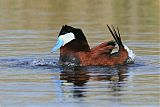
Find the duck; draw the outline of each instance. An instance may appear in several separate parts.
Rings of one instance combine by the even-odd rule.
[[[114,40],[112,40],[106,41],[92,48],[90,48],[90,47],[86,38],[86,37],[81,29],[66,25],[63,25],[58,35],[57,41],[53,48],[51,50],[52,53],[56,52],[59,48],[60,49],[60,53],[59,62],[60,63],[63,65],[67,65],[86,66],[107,66],[124,65],[130,63],[134,63],[135,59],[135,55],[132,50],[131,50],[124,44],[123,44],[118,26],[115,30],[115,28],[112,24],[111,28],[108,24],[107,26]],[[118,46],[118,50],[117,52],[113,52],[113,51],[116,47],[116,45]]]

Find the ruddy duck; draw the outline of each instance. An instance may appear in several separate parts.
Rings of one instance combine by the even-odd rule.
[[[115,41],[112,40],[107,42],[102,43],[99,45],[95,47],[91,48],[90,47],[84,34],[81,29],[72,27],[67,25],[64,25],[60,31],[58,37],[57,42],[53,48],[52,47],[52,52],[54,52],[58,50],[60,47],[60,59],[59,59],[62,64],[68,65],[72,64],[80,66],[107,66],[122,65],[128,63],[132,63],[134,62],[135,54],[125,45],[122,42],[118,26],[116,30],[113,25],[112,28],[107,25],[107,26],[113,37]],[[115,48],[116,44],[117,44],[119,48],[118,52],[111,53],[113,52],[111,51]]]

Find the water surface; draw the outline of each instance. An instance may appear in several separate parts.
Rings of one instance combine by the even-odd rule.
[[[15,1],[7,0],[0,0],[0,106],[3,107],[26,106],[41,107],[45,106],[80,107],[84,106],[91,107],[96,106],[100,107],[113,106],[120,106],[124,107],[131,106],[158,107],[160,104],[160,89],[159,85],[160,81],[159,70],[160,72],[159,63],[160,57],[159,53],[160,49],[160,33],[159,29],[160,25],[159,18],[159,0],[134,0],[130,1],[126,0],[122,0],[118,1],[114,0],[100,0],[102,1],[94,0],[82,0],[78,1],[70,0],[66,1],[62,0],[40,0],[36,1],[30,0],[13,0]],[[92,66],[84,67],[64,67],[58,64],[59,52],[52,53],[51,55],[50,50],[56,41],[57,35],[62,25],[67,24],[76,27],[81,28],[85,34],[91,47],[95,46],[101,42],[102,42],[112,39],[110,33],[106,28],[106,24],[118,26],[120,30],[124,43],[132,49],[137,55],[135,63],[127,66],[109,67],[97,67]]]

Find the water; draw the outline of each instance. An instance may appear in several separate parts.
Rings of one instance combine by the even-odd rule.
[[[159,18],[159,0],[122,0],[118,1],[114,0],[103,0],[99,1],[95,0],[90,1],[88,0],[82,0],[78,1],[70,0],[66,1],[60,0],[40,0],[36,1],[30,0],[13,0],[15,1],[7,0],[0,0],[0,107],[15,107],[13,106],[24,107],[42,107],[47,106],[51,107],[55,106],[66,107],[80,107],[84,106],[91,107],[121,106],[124,107],[133,106],[156,107],[160,106],[160,89],[159,85],[160,81],[159,70],[160,72],[159,64],[160,54],[159,56],[160,46],[159,42],[160,38],[160,33],[159,29],[160,25]],[[118,26],[120,30],[124,43],[132,49],[137,55],[135,64],[127,65],[129,66],[109,67],[97,67],[92,66],[84,67],[64,67],[58,64],[59,52],[52,54],[49,51],[56,41],[57,35],[62,25],[64,24],[73,25],[71,26],[82,28],[86,36],[91,47],[95,46],[100,43],[112,39],[112,38],[109,32],[106,28],[106,24]]]

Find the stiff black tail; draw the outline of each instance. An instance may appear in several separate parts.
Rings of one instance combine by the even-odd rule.
[[[109,27],[109,25],[107,25],[107,26],[113,37],[118,45],[119,47],[119,48],[124,48],[122,41],[121,41],[121,36],[120,36],[120,33],[118,27],[117,27],[117,32],[116,32],[116,30],[115,30],[114,26],[112,25],[112,31],[111,28]],[[118,32],[118,33],[117,33]]]

